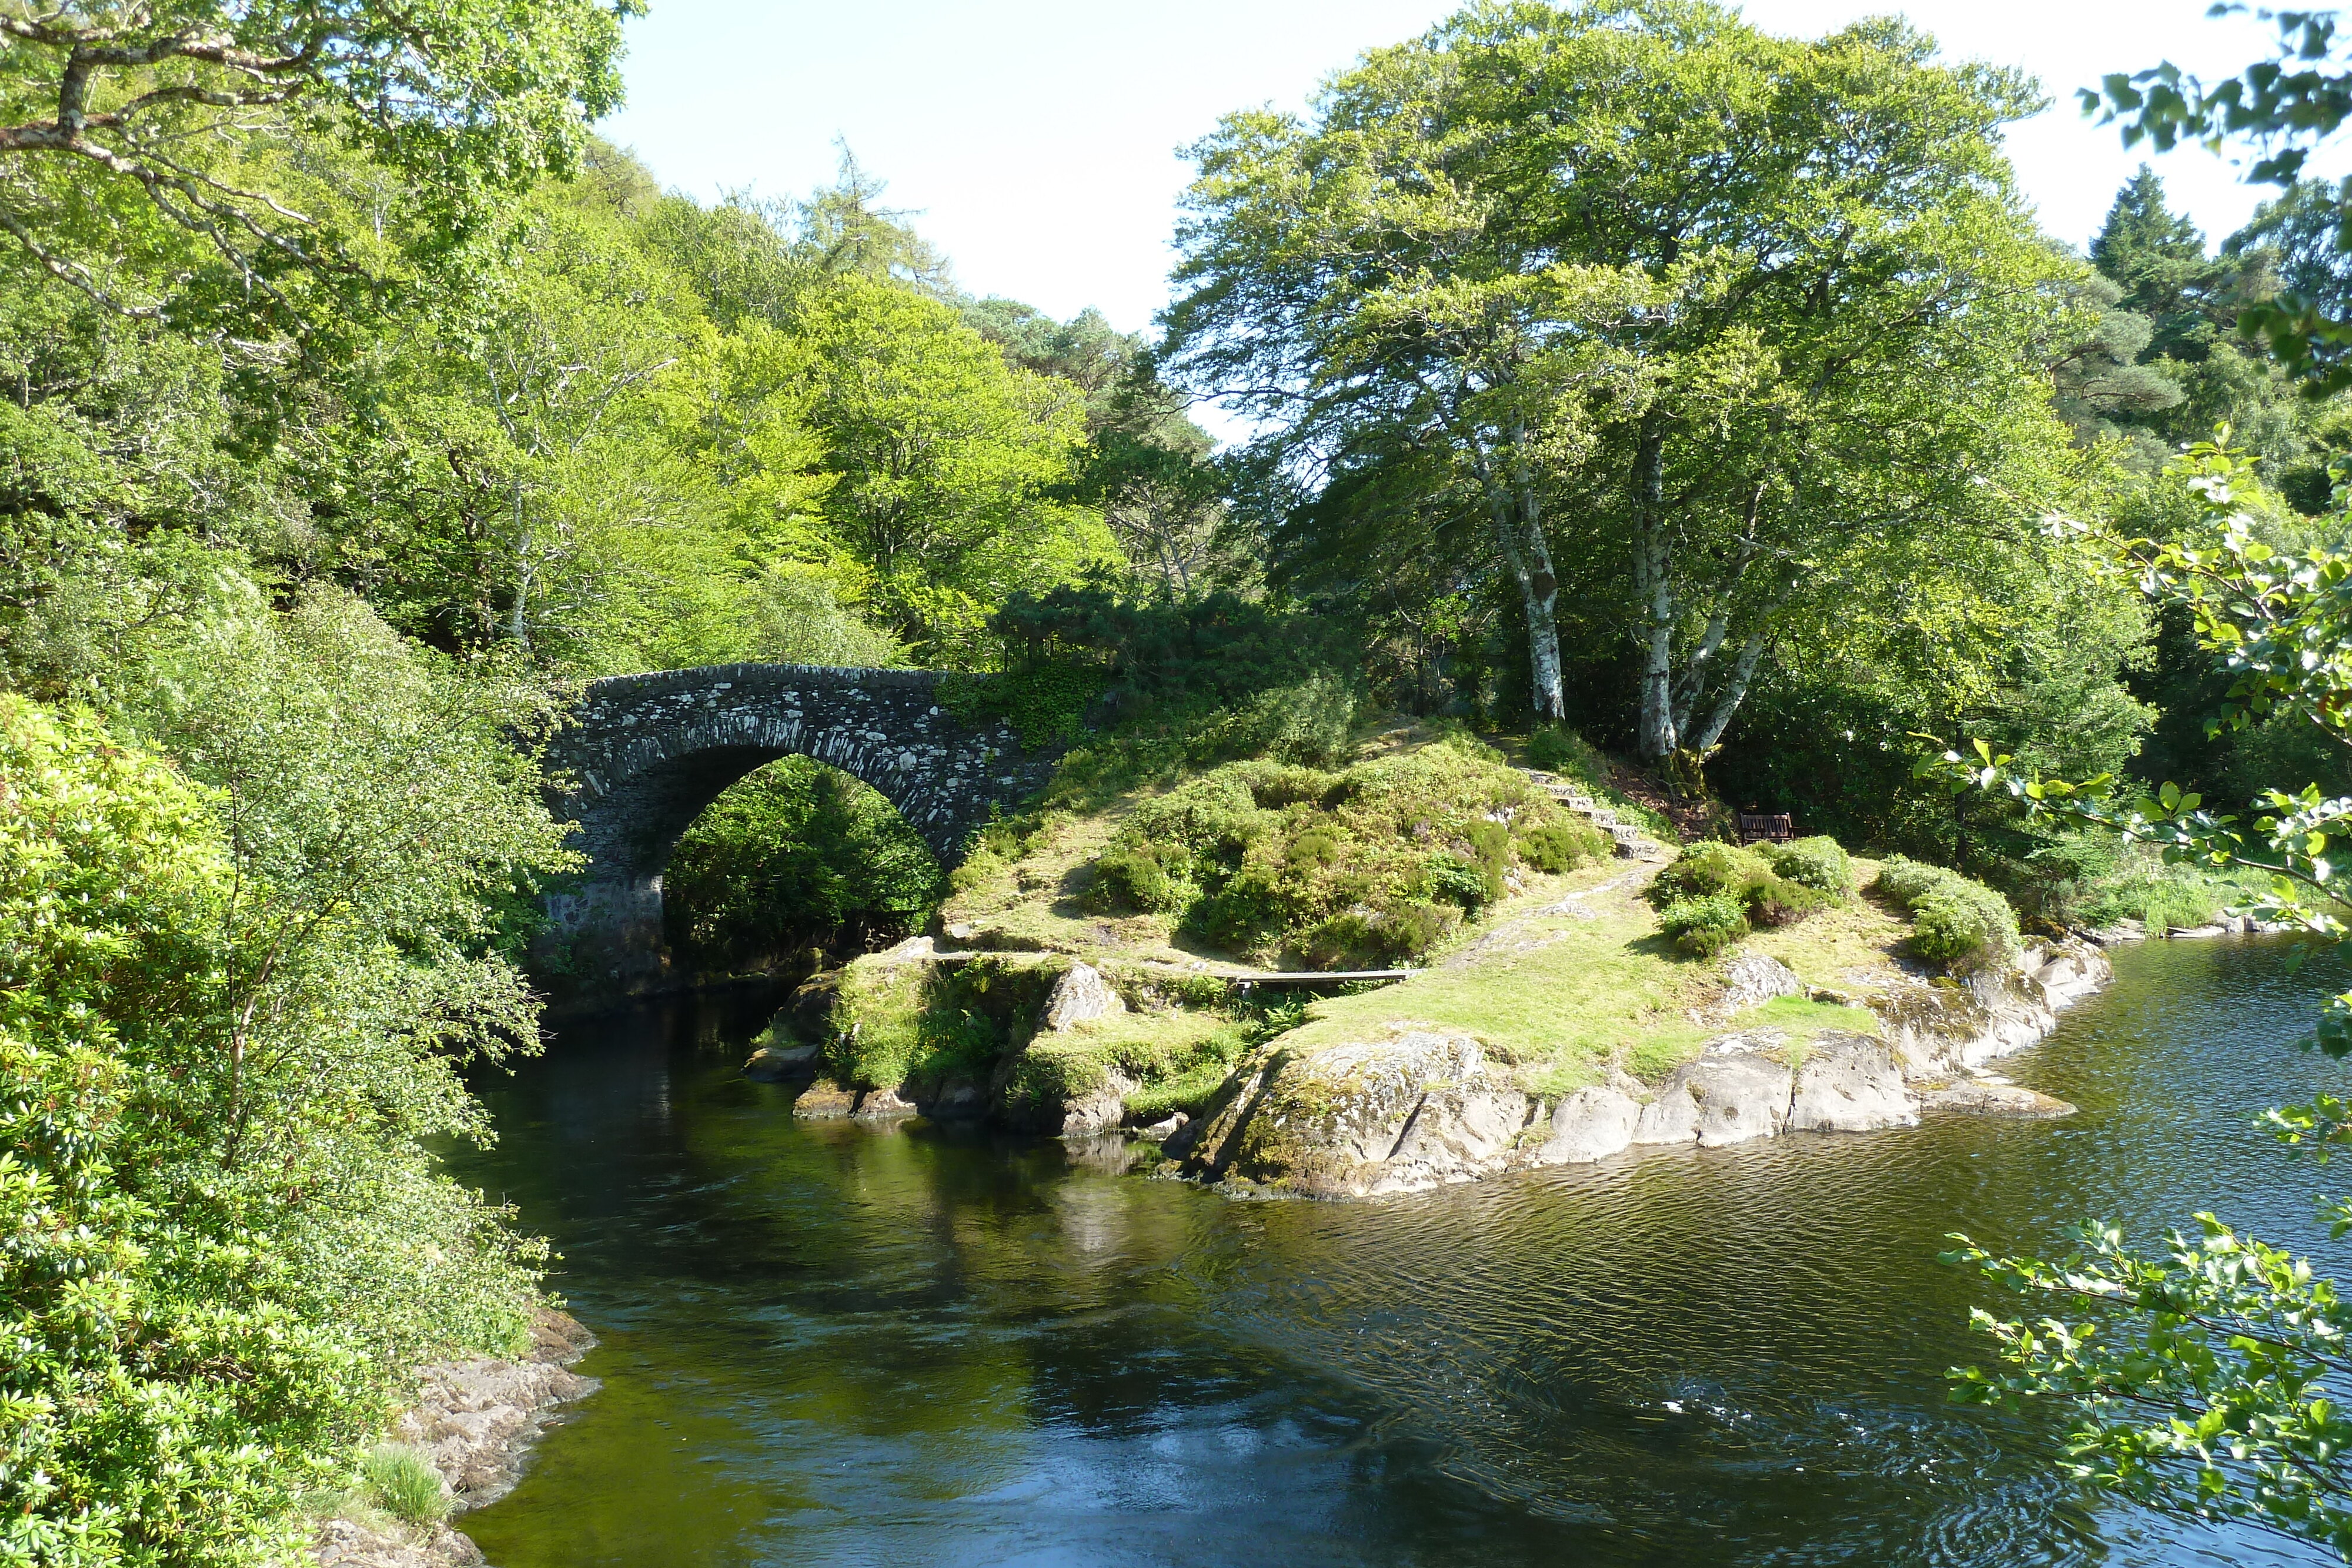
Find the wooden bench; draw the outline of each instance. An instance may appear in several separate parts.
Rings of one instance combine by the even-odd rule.
[[[1787,814],[1742,814],[1738,815],[1738,825],[1740,842],[1744,845],[1763,841],[1788,842],[1795,838],[1792,815]]]

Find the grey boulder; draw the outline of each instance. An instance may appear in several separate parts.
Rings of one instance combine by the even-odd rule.
[[[1789,1131],[1861,1132],[1917,1125],[1920,1107],[1885,1043],[1866,1035],[1825,1033],[1818,1037],[1797,1072],[1794,1093],[1785,1124]]]

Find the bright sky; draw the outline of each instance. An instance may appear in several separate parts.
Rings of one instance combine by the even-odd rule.
[[[1121,329],[1141,329],[1165,302],[1174,205],[1190,172],[1176,149],[1208,131],[1223,112],[1265,103],[1298,109],[1320,78],[1368,48],[1410,37],[1456,7],[1437,0],[651,0],[651,15],[629,25],[628,106],[602,129],[642,155],[664,183],[708,200],[730,188],[793,197],[832,179],[839,137],[950,257],[965,288],[1022,299],[1063,319],[1097,306]],[[2167,57],[2214,77],[2253,59],[2270,35],[2250,19],[2206,20],[2207,0],[1913,0],[1906,10],[1953,55],[2024,66],[2061,101],[2010,136],[2022,183],[2053,234],[2084,245],[2140,158],[2077,112],[2072,90]],[[2155,161],[2172,197],[2216,239],[2238,226],[2267,192],[2241,187],[2225,162],[2192,147]],[[1748,16],[1775,33],[1815,36],[1892,6],[1884,0],[1749,0]]]

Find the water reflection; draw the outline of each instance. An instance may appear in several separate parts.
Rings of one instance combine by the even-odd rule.
[[[1943,1368],[1981,1354],[1964,1328],[1972,1281],[1933,1262],[1950,1228],[1998,1246],[2050,1246],[2086,1212],[2150,1231],[2205,1207],[2318,1247],[2306,1216],[2315,1172],[2287,1161],[2250,1125],[2261,1106],[2348,1074],[2281,1047],[2339,974],[2281,971],[2276,944],[2236,943],[2127,950],[2115,990],[2079,1009],[2017,1076],[2084,1107],[2063,1124],[1945,1120],[1912,1132],[1674,1154],[1372,1205],[1232,1204],[1179,1185],[1118,1176],[1094,1154],[967,1130],[793,1124],[785,1092],[734,1072],[757,1009],[724,1000],[650,1011],[573,1032],[489,1095],[504,1142],[465,1169],[557,1239],[573,1308],[606,1338],[589,1366],[608,1386],[550,1439],[531,1477],[467,1526],[502,1568],[837,1563],[1087,1564],[2200,1563],[2320,1561],[2261,1539],[2085,1511],[2044,1466],[2046,1430],[1944,1403]]]

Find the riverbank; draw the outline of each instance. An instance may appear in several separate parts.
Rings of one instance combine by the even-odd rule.
[[[2344,1278],[2352,1260],[2310,1218],[2310,1176],[2259,1129],[2265,1106],[2347,1090],[2352,1066],[2288,1044],[2352,972],[2328,951],[2288,973],[2290,938],[2253,936],[2116,948],[2115,982],[2068,1009],[2041,1047],[1986,1065],[2081,1109],[2064,1123],[1929,1113],[1915,1129],[1654,1148],[1369,1202],[1228,1202],[1192,1182],[1107,1176],[1084,1143],[996,1136],[974,1120],[812,1121],[791,1114],[795,1086],[745,1081],[740,1067],[765,1018],[730,994],[565,1028],[546,1054],[485,1081],[498,1143],[460,1152],[454,1176],[509,1198],[565,1260],[562,1289],[607,1343],[586,1364],[606,1385],[551,1431],[515,1493],[458,1521],[499,1568],[730,1568],[761,1563],[1001,1563],[1075,1552],[1199,1568],[1414,1563],[1529,1568],[1835,1563],[2167,1568],[2304,1561],[2251,1534],[2085,1506],[2032,1422],[1950,1404],[1946,1371],[1988,1359],[1969,1309],[2001,1305],[1977,1274],[1937,1262],[1953,1228],[2047,1256],[2094,1218],[2147,1245],[2212,1207]]]
[[[441,1477],[446,1505],[452,1515],[496,1502],[519,1482],[530,1448],[562,1406],[593,1393],[600,1385],[568,1369],[597,1343],[586,1327],[565,1312],[541,1307],[532,1316],[532,1351],[520,1360],[468,1358],[419,1367],[416,1401],[395,1418],[388,1438],[415,1451]],[[407,1524],[352,1509],[322,1521],[310,1554],[317,1568],[465,1568],[485,1561],[470,1539],[446,1522]]]
[[[778,1017],[746,1071],[793,1085],[796,1117],[965,1119],[1079,1139],[1125,1133],[1156,1147],[1160,1169],[1237,1195],[1360,1197],[1419,1191],[1517,1169],[1598,1161],[1631,1149],[1906,1126],[1937,1112],[2058,1116],[2072,1107],[2007,1082],[1989,1063],[2046,1035],[2060,1009],[2104,983],[2110,967],[2098,946],[2079,939],[2019,944],[2013,930],[1956,976],[1921,959],[1909,904],[1876,885],[1879,866],[1817,841],[1823,888],[1781,887],[1729,953],[1703,959],[1675,939],[1652,882],[1690,871],[1569,782],[1509,768],[1472,742],[1392,734],[1340,775],[1255,763],[1035,823],[963,873],[937,933],[817,977]],[[1317,957],[1323,931],[1377,932],[1433,908],[1449,923],[1425,951],[1391,958],[1395,983],[1316,985],[1259,966]],[[1338,888],[1331,915],[1283,916],[1320,883]],[[1419,889],[1466,886],[1461,908],[1412,901]]]

